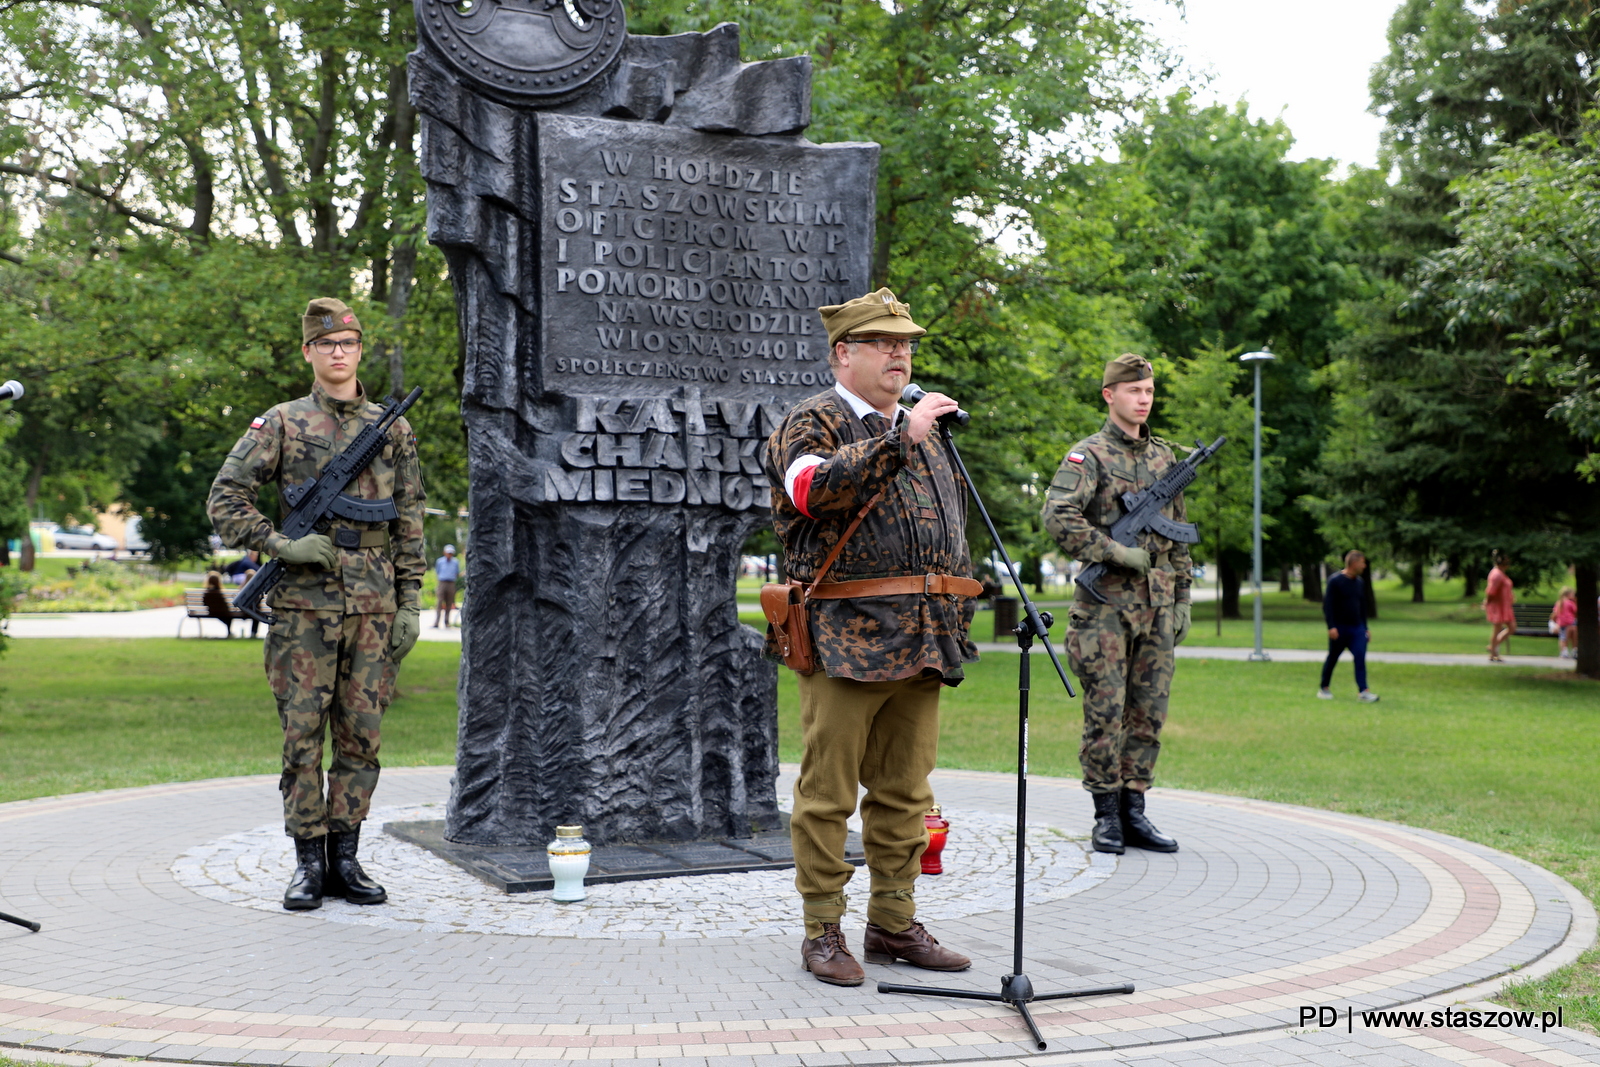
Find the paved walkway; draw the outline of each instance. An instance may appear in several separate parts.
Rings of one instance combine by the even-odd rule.
[[[109,1056],[298,1067],[429,1067],[434,1064],[561,1064],[578,1059],[625,1067],[810,1067],[939,1062],[1338,1065],[1572,1064],[1600,1062],[1600,1041],[1564,1026],[1451,1026],[1450,1008],[1494,1010],[1479,1002],[1508,971],[1531,977],[1571,960],[1595,939],[1594,909],[1562,880],[1515,858],[1444,835],[1338,814],[1220,796],[1156,790],[1151,813],[1184,844],[1173,856],[1134,851],[1114,860],[1082,855],[1090,803],[1073,780],[1033,779],[1029,860],[1060,856],[1063,873],[1028,911],[1027,972],[1041,991],[1128,979],[1137,993],[1035,1005],[1050,1051],[1035,1055],[1014,1013],[993,1005],[876,993],[876,980],[994,990],[1010,966],[1010,908],[939,905],[944,888],[925,880],[924,913],[938,936],[975,957],[973,970],[953,977],[868,965],[869,984],[852,990],[820,984],[799,970],[792,928],[743,933],[669,921],[718,892],[684,878],[667,887],[628,883],[580,905],[486,895],[464,874],[451,881],[369,830],[373,871],[396,891],[395,904],[365,910],[334,902],[317,912],[289,914],[273,906],[287,872],[277,824],[276,779],[258,776],[0,804],[0,908],[44,923],[40,934],[0,924],[0,1043],[24,1059],[51,1049],[78,1064]],[[945,861],[955,869],[988,867],[993,882],[1015,842],[1001,831],[1015,795],[1008,776],[939,771],[935,791],[949,809],[978,813],[955,825]],[[442,803],[448,794],[449,768],[387,770],[379,802],[404,811]],[[631,935],[576,929],[591,910],[632,908],[640,927]],[[1401,1004],[1424,1014],[1411,1021],[1361,1015]],[[470,903],[479,919],[447,920],[445,909]],[[412,882],[437,878],[424,902]],[[846,933],[859,945],[859,910]]]

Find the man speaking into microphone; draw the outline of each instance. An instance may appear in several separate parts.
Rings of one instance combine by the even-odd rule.
[[[785,547],[788,575],[811,586],[808,619],[818,669],[798,675],[803,751],[790,828],[805,927],[801,964],[822,982],[859,985],[865,974],[842,935],[846,885],[855,870],[844,858],[847,825],[862,785],[862,838],[871,880],[863,952],[868,963],[902,961],[936,971],[963,971],[971,961],[938,943],[916,919],[914,888],[927,838],[923,815],[934,799],[927,779],[936,762],[940,687],[961,683],[964,663],[978,658],[968,633],[980,584],[974,580],[965,535],[967,490],[933,426],[959,410],[955,400],[936,392],[923,395],[909,410],[899,405],[923,328],[914,323],[908,307],[886,288],[846,303],[818,309],[828,334],[835,387],[796,404],[770,439],[767,456],[775,531]],[[779,651],[769,630],[769,655]]]

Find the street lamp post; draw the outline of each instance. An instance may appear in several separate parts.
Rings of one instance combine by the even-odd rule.
[[[1241,362],[1252,363],[1254,370],[1254,434],[1253,479],[1254,496],[1253,511],[1253,571],[1252,575],[1254,599],[1254,650],[1249,657],[1250,661],[1268,662],[1270,657],[1263,648],[1263,608],[1261,586],[1262,567],[1261,496],[1261,367],[1263,362],[1275,360],[1276,356],[1267,349],[1240,356]]]

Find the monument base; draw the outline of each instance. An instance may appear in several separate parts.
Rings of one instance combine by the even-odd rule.
[[[786,815],[784,827],[743,838],[724,838],[679,842],[648,842],[594,848],[585,884],[603,884],[667,877],[788,869],[794,866]],[[429,851],[488,884],[509,894],[547,890],[554,887],[544,847],[464,844],[446,840],[444,820],[385,823],[384,833]],[[851,832],[846,838],[845,859],[858,867],[866,862],[859,833]]]

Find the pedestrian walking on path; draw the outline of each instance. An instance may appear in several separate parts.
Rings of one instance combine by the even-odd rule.
[[[1330,685],[1337,662],[1346,649],[1350,650],[1354,664],[1355,680],[1361,702],[1377,702],[1379,697],[1367,687],[1366,652],[1370,637],[1365,614],[1364,589],[1361,577],[1367,566],[1366,558],[1358,549],[1346,553],[1344,569],[1329,577],[1323,603],[1325,621],[1328,627],[1329,649],[1322,671],[1318,697],[1322,699],[1333,699]]]
[[[1514,598],[1514,585],[1505,570],[1508,560],[1504,554],[1498,551],[1493,554],[1494,565],[1489,574],[1482,606],[1491,625],[1491,635],[1487,650],[1490,662],[1503,662],[1500,652],[1500,645],[1511,636],[1515,629]]]
[[[1577,645],[1577,605],[1572,588],[1563,588],[1551,612],[1550,621],[1558,637],[1558,657],[1562,659],[1575,658]]]

